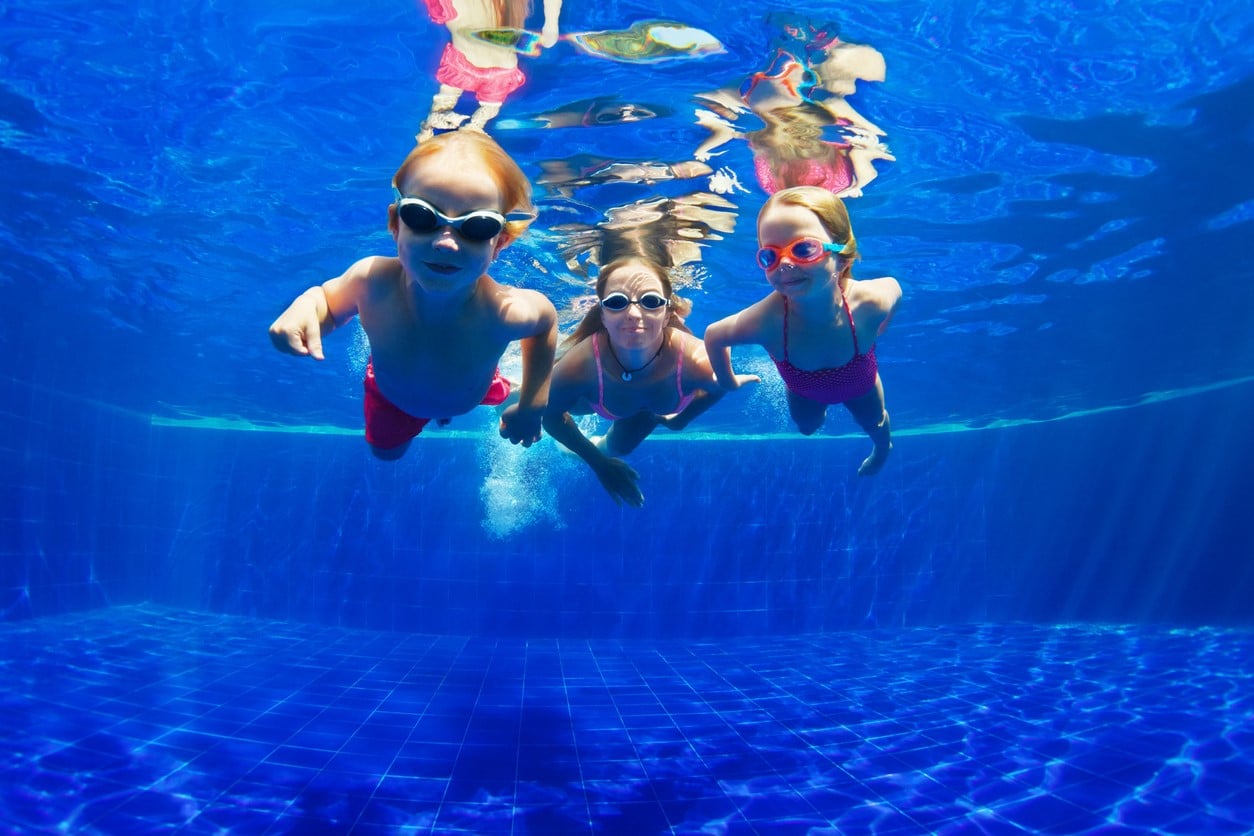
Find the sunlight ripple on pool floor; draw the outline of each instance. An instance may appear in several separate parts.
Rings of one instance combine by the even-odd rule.
[[[0,673],[6,683],[0,711],[0,823],[22,830],[89,829],[114,833],[183,826],[181,832],[298,832],[308,827],[368,833],[408,828],[474,832],[933,832],[980,827],[1000,833],[1049,827],[1075,833],[1115,826],[1165,832],[1243,832],[1254,814],[1254,632],[1150,627],[982,625],[828,634],[723,643],[507,640],[367,632],[130,606],[6,625],[0,628]]]

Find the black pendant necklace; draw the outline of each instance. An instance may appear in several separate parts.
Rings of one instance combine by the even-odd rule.
[[[668,341],[669,332],[666,334],[658,349],[647,362],[635,369],[627,369],[615,353],[612,343],[607,332],[606,337],[606,342],[611,355],[622,370],[620,377],[623,381],[628,382],[632,380],[634,375],[642,371],[652,364],[657,358],[665,347]]]

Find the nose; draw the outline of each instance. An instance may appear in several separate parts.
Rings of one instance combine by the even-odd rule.
[[[457,249],[457,243],[455,239],[453,228],[448,225],[440,226],[432,246],[453,250]]]

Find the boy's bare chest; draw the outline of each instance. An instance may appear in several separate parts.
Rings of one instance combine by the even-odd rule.
[[[495,366],[509,341],[501,337],[502,326],[497,319],[479,310],[450,317],[423,316],[394,305],[362,311],[361,319],[373,353],[386,355],[393,365],[410,367],[416,370],[427,369],[437,365],[444,368],[459,368],[475,373],[487,366]]]

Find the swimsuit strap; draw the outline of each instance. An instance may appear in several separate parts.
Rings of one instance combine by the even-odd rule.
[[[604,402],[604,387],[602,363],[598,340],[597,341],[598,334],[594,334],[592,338],[596,369],[597,373],[598,393],[598,403],[602,411],[608,412],[605,407]]]
[[[787,297],[783,297],[784,305],[783,334],[783,347],[784,361],[790,365],[788,346],[788,317],[789,309]]]
[[[842,303],[851,327],[855,352],[855,358],[860,353],[856,331],[851,311],[848,304],[846,296],[843,289],[841,291]]]
[[[676,386],[681,403],[684,397],[682,386],[682,380],[684,353],[682,345],[678,348],[678,355],[676,373]]]

